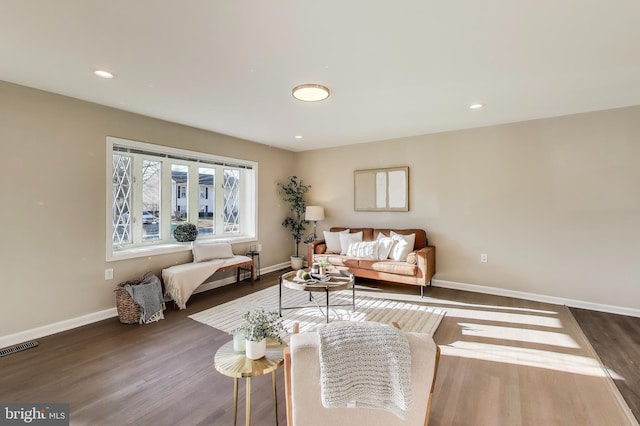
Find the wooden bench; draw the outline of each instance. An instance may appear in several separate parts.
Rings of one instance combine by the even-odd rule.
[[[236,282],[240,282],[241,269],[250,271],[251,280],[252,286],[254,283],[254,267],[253,260],[246,256],[236,255],[230,258],[216,259],[200,262],[196,262],[177,265],[162,270],[162,276],[165,286],[165,295],[169,296],[181,310],[186,308],[186,303],[196,288],[202,284],[210,277],[216,273],[237,268]]]

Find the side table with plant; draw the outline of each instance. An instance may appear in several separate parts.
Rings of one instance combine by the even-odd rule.
[[[266,338],[274,339],[281,343],[281,333],[286,331],[283,321],[278,312],[261,310],[249,311],[242,315],[243,323],[238,329],[234,330],[234,333],[244,333],[245,343],[245,349],[247,358],[255,360],[263,357],[266,352]]]

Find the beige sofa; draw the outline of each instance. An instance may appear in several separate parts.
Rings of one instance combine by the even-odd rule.
[[[327,248],[324,240],[317,240],[308,244],[308,261],[310,265],[316,262],[324,261],[336,268],[350,272],[356,276],[371,279],[420,286],[421,297],[424,293],[424,287],[431,284],[432,277],[435,273],[435,246],[429,246],[425,230],[419,229],[387,229],[331,227],[330,232],[339,232],[349,228],[349,233],[363,232],[363,241],[372,241],[377,239],[379,234],[390,236],[391,231],[404,235],[415,234],[415,241],[413,249],[405,261],[398,261],[390,259],[381,260],[369,258],[350,257],[346,255],[326,252]]]

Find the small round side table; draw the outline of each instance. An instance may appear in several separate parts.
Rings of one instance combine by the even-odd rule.
[[[252,360],[246,357],[244,352],[234,352],[233,347],[233,341],[224,344],[216,353],[214,359],[215,368],[222,374],[234,378],[234,426],[237,424],[238,382],[239,378],[246,378],[246,425],[250,426],[251,382],[251,378],[263,375],[268,373],[272,373],[272,385],[276,425],[278,425],[276,384],[276,371],[284,362],[284,349],[287,343],[280,343],[276,340],[268,339],[266,353],[263,358],[256,360]]]

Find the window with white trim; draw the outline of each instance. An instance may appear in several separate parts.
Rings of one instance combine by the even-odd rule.
[[[257,225],[256,175],[257,163],[249,161],[218,156],[111,137],[107,137],[108,162],[107,167],[107,256],[108,260],[168,252],[177,247],[185,247],[174,240],[173,231],[178,224],[188,222],[198,226],[198,239],[211,238],[234,242],[255,240]]]

